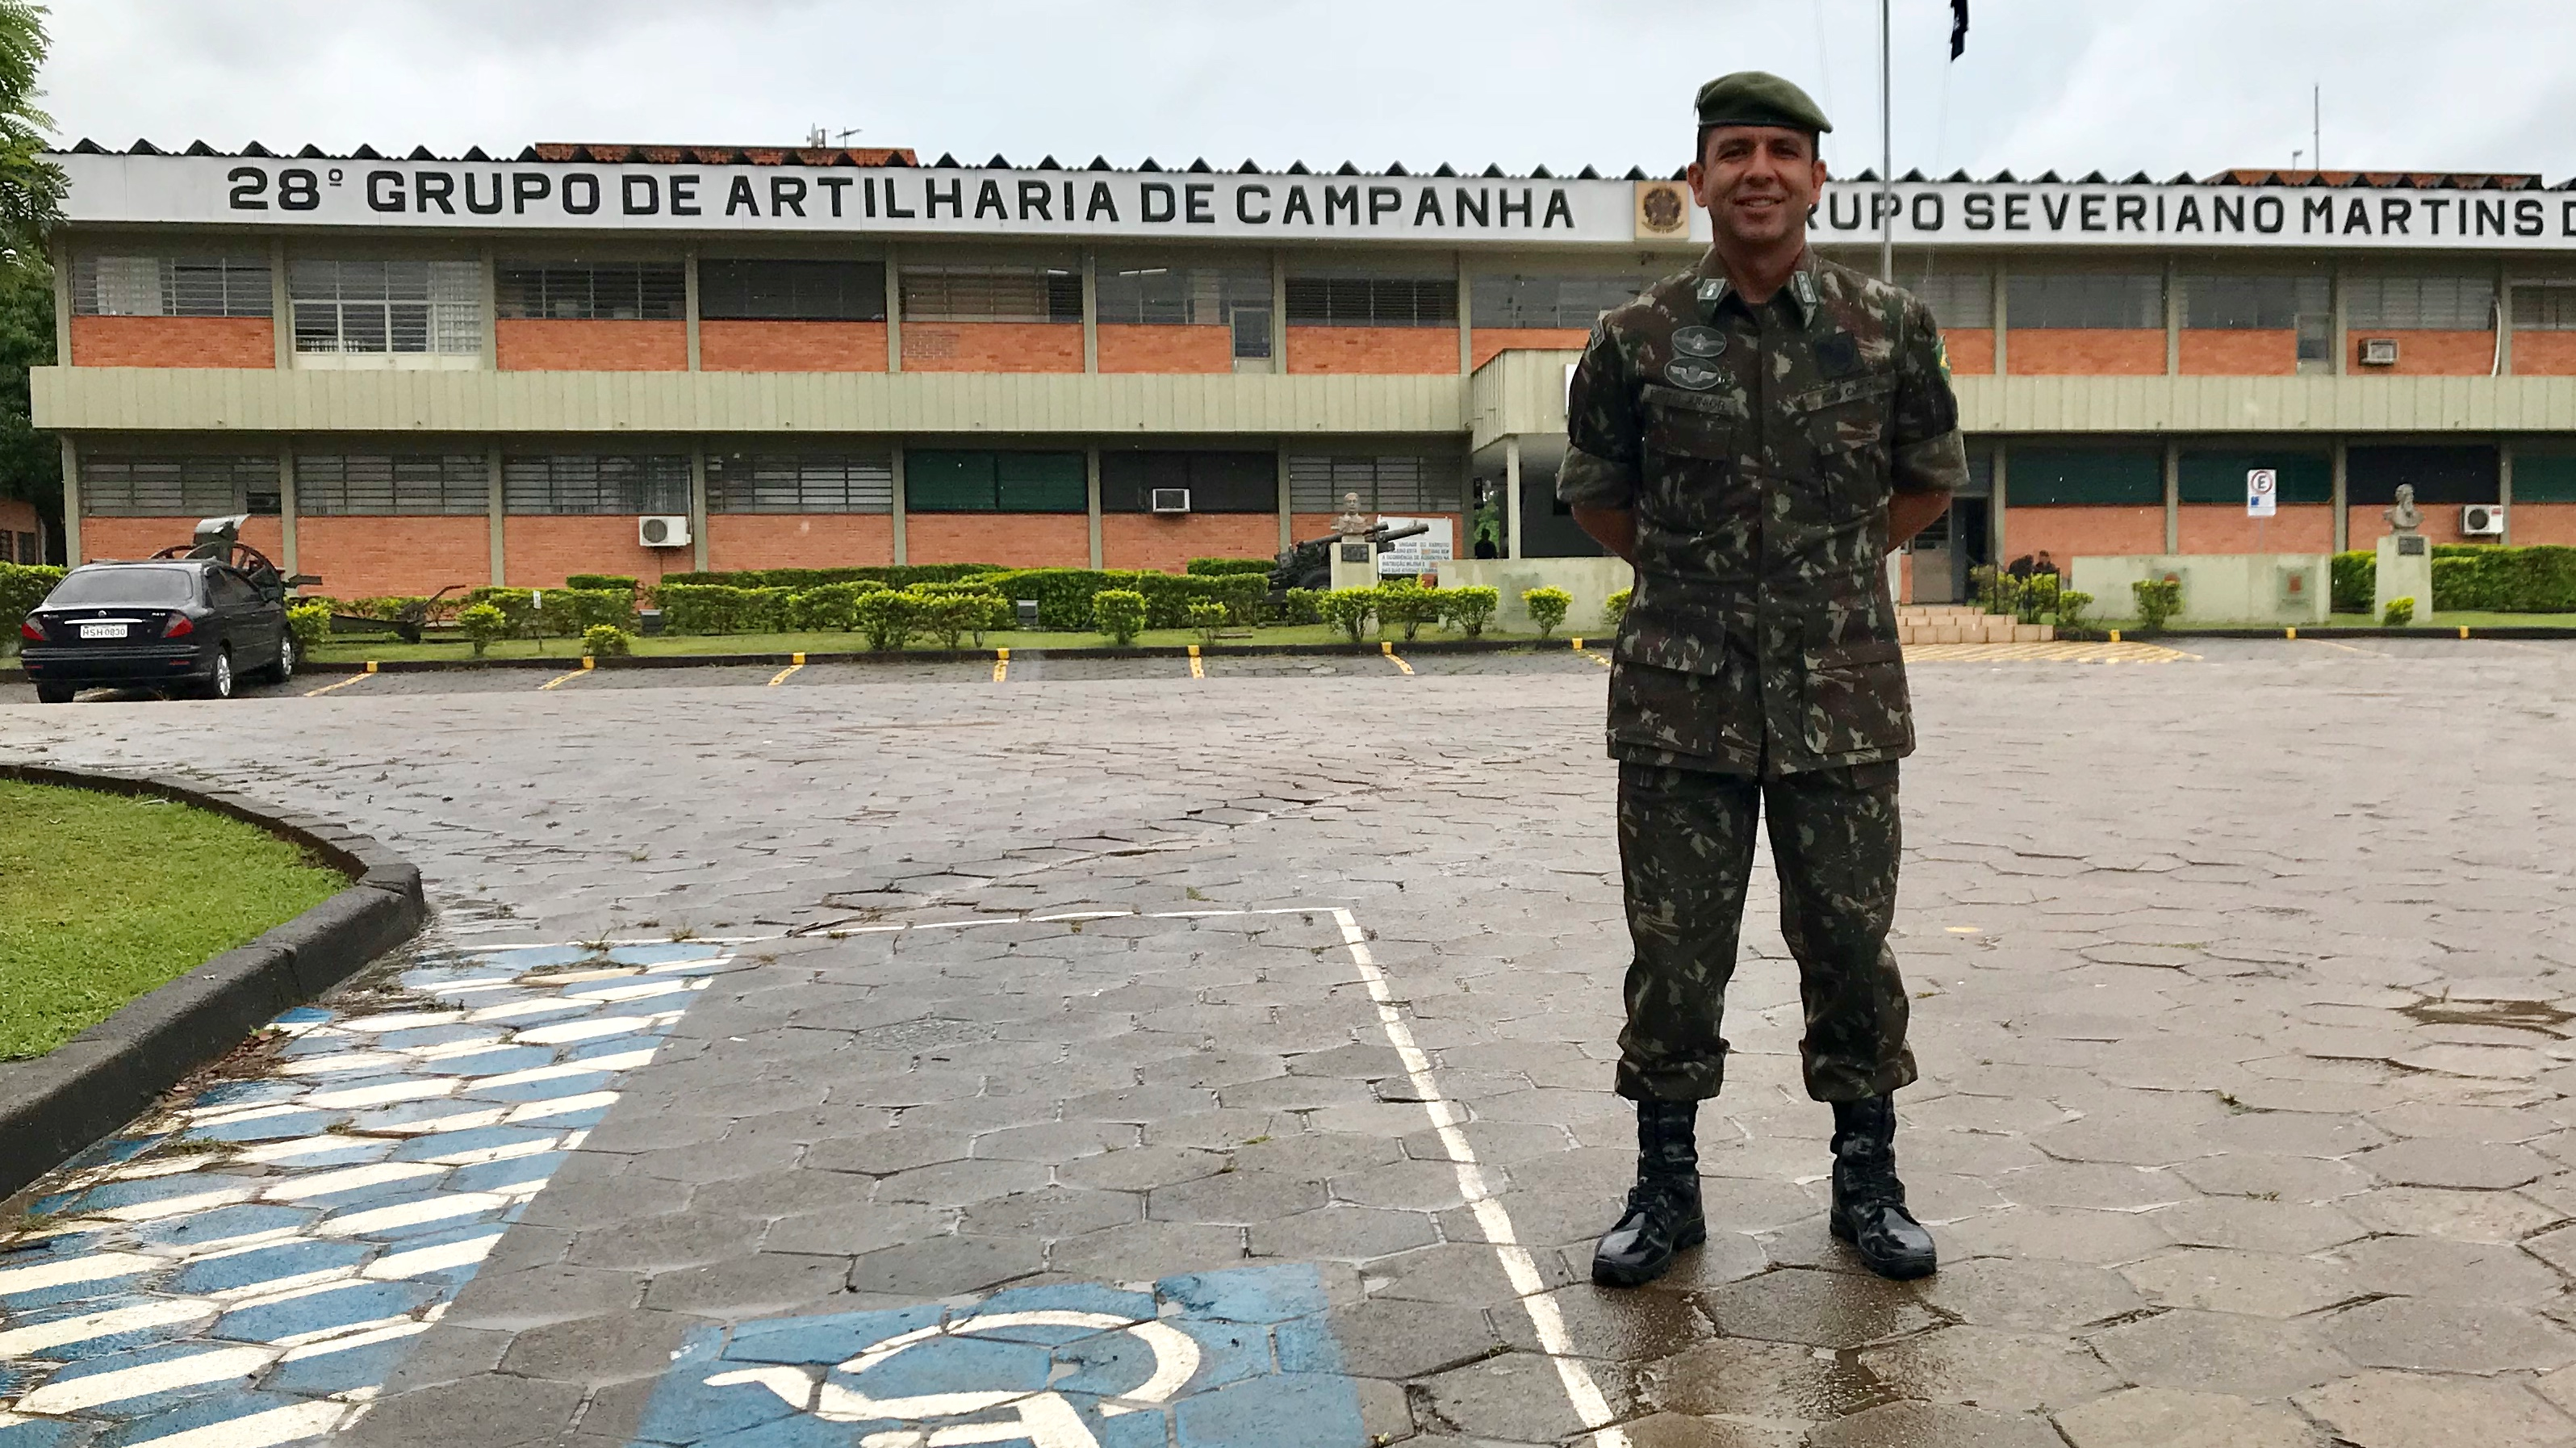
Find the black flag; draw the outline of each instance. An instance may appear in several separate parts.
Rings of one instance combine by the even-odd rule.
[[[1954,18],[1950,44],[1950,56],[1952,60],[1958,59],[1964,52],[1969,24],[1969,0],[1951,0]]]

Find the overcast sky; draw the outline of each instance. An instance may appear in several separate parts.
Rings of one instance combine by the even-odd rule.
[[[1436,166],[1667,171],[1687,160],[1690,94],[1706,77],[1741,68],[1773,69],[1806,85],[1839,124],[1826,154],[1842,173],[1877,164],[1877,0],[1277,0],[1255,5],[1149,0],[55,0],[46,100],[67,142],[242,145],[514,150],[531,140],[796,143],[815,125],[962,161],[1180,161]],[[2200,174],[2236,166],[2287,166],[2310,142],[2310,86],[2323,84],[2323,158],[2330,167],[2576,172],[2576,6],[2555,0],[1979,0],[1966,58],[1947,61],[1948,0],[1896,0],[1896,166],[1927,171]]]

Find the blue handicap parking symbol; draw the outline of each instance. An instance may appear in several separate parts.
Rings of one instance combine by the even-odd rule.
[[[1311,1265],[1282,1265],[1172,1277],[1143,1289],[1081,1284],[1005,1290],[962,1307],[935,1303],[894,1310],[772,1319],[698,1329],[687,1338],[651,1399],[631,1448],[946,1448],[952,1445],[1021,1444],[1050,1448],[1366,1448],[1357,1391],[1328,1327],[1323,1283]]]

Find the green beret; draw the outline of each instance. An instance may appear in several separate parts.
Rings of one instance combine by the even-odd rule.
[[[1747,71],[1726,75],[1704,84],[1697,93],[1696,108],[1699,126],[1736,125],[1778,127],[1817,133],[1831,132],[1832,125],[1809,95],[1790,81],[1765,72]]]

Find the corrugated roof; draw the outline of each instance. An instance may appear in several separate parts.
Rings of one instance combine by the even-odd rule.
[[[2576,190],[2576,178],[2550,187],[2539,173],[2465,173],[2422,171],[2335,171],[2235,168],[2197,177],[2185,172],[2160,183],[2141,171],[2117,182],[2098,171],[2068,179],[2051,170],[2026,179],[2005,170],[1979,179],[1960,169],[1937,180],[1958,184],[2090,184],[2320,187],[2338,189]],[[526,146],[511,160],[596,164],[800,165],[823,167],[923,166],[913,149],[736,145],[544,142]],[[998,153],[978,166],[945,152],[928,166],[933,169],[1008,169],[1210,173],[1218,169],[1204,158],[1168,165],[1149,157],[1123,168],[1098,155],[1085,165],[1066,165],[1050,154],[1033,163],[1015,163]],[[1399,161],[1373,171],[1351,161],[1311,166],[1301,160],[1276,169],[1275,174],[1312,174],[1557,179],[1545,165],[1511,173],[1495,163],[1474,171],[1444,163],[1429,171],[1411,170]],[[69,148],[70,153],[280,158],[284,155],[254,141],[225,152],[197,139],[175,153],[140,138],[120,151],[85,138]],[[416,145],[402,160],[490,163],[502,160],[476,146],[456,155],[439,155]],[[291,154],[298,159],[381,160],[389,155],[364,144],[345,154],[328,153],[309,143]],[[1615,178],[1634,181],[1658,178],[1644,168],[1632,166]],[[1247,157],[1234,171],[1256,175],[1272,171]],[[1844,181],[1875,184],[1879,177],[1867,168]],[[1912,169],[1898,179],[1915,184],[1937,179]],[[1586,165],[1572,179],[1602,179],[1603,172]],[[1668,178],[1683,179],[1678,168]]]

